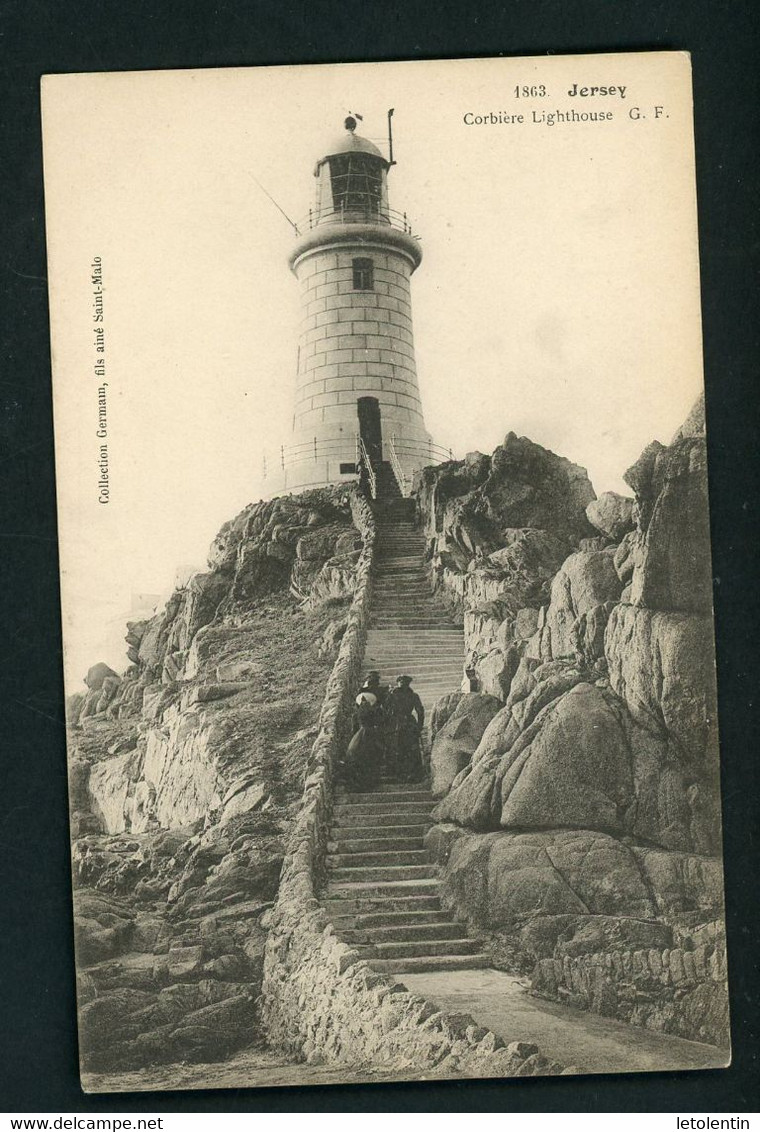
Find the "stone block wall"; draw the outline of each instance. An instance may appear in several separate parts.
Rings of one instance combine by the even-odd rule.
[[[431,1071],[440,1076],[521,1076],[578,1072],[543,1057],[537,1047],[519,1042],[507,1044],[466,1015],[445,1013],[392,979],[374,972],[354,948],[340,940],[318,896],[323,880],[333,792],[333,770],[347,737],[353,697],[360,676],[371,598],[371,576],[375,539],[374,519],[369,505],[357,491],[353,505],[354,522],[363,535],[364,547],[358,566],[357,586],[340,651],[328,683],[317,737],[312,749],[301,806],[293,827],[281,875],[277,901],[272,911],[265,954],[260,1014],[270,1045],[311,1062],[325,1062]]]
[[[539,995],[654,1030],[710,1043],[724,1048],[729,1045],[729,1022],[726,989],[727,972],[725,938],[722,922],[715,922],[704,926],[673,949],[651,949],[600,952],[575,956],[567,955],[539,960],[532,977],[532,989]]]
[[[317,429],[324,422],[343,420],[348,413],[354,420],[357,397],[369,393],[379,397],[383,417],[398,423],[407,422],[422,426],[422,414],[416,376],[412,328],[410,285],[411,265],[404,255],[369,250],[374,266],[374,289],[353,290],[352,251],[338,252],[333,249],[312,254],[295,268],[300,279],[303,316],[300,331],[298,386],[296,397],[296,431]]]

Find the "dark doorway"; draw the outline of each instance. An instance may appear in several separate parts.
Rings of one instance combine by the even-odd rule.
[[[374,470],[378,469],[382,462],[382,431],[380,406],[377,398],[370,396],[358,398],[357,405],[359,428],[359,433],[366,449],[371,464]]]

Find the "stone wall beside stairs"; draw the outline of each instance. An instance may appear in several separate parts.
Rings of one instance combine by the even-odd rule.
[[[556,957],[539,960],[531,980],[533,991],[541,996],[651,1029],[727,1048],[730,1042],[728,1004],[725,990],[727,971],[725,940],[722,922],[705,926],[713,929],[712,938],[698,944],[670,949],[609,950],[575,956]]]
[[[369,617],[376,530],[371,507],[358,495],[354,504],[354,522],[362,534],[364,546],[357,569],[357,585],[340,651],[327,685],[317,738],[312,749],[300,810],[295,820],[281,876],[278,897],[270,918],[260,1007],[263,1025],[272,1046],[311,1062],[398,1067],[400,1071],[412,1068],[445,1076],[518,1076],[572,1072],[542,1056],[537,1047],[519,1042],[508,1044],[466,1015],[445,1013],[392,978],[374,971],[353,947],[339,939],[329,914],[317,898],[323,882],[333,795],[333,771],[348,734],[353,696],[359,680]]]

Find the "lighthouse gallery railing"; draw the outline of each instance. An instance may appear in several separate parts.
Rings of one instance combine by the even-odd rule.
[[[383,224],[418,239],[413,230],[411,222],[406,213],[385,207],[355,206],[347,208],[343,206],[339,209],[331,208],[311,209],[308,214],[295,222],[296,235],[302,235],[322,224],[345,224],[364,223]]]

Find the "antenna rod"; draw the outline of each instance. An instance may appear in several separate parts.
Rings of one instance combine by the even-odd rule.
[[[393,155],[392,123],[392,117],[394,113],[394,109],[392,108],[387,111],[388,127],[389,160],[389,165],[392,166],[396,164]]]
[[[262,184],[249,170],[249,176],[250,176],[265,195],[274,205],[286,220],[293,228],[296,235],[300,235],[299,229],[296,223],[290,219],[290,218]]]

